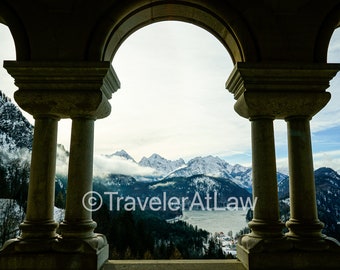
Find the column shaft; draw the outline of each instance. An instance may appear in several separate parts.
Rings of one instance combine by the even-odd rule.
[[[28,238],[52,238],[56,237],[56,231],[57,225],[54,220],[54,201],[55,179],[56,157],[57,127],[58,119],[50,117],[40,117],[35,120],[34,136],[31,161],[30,180],[28,194],[27,209],[25,221],[20,226],[22,233],[21,237],[25,239]]]
[[[312,152],[309,121],[309,117],[291,117],[287,119],[288,135],[289,164],[290,184],[290,206],[291,218],[286,224],[290,231],[288,235],[292,237],[321,237],[321,229],[323,228],[323,224],[318,219],[316,201]]]
[[[72,124],[72,128],[70,152],[68,182],[66,207],[65,220],[62,226],[62,237],[75,237],[84,238],[93,236],[93,231],[97,224],[92,219],[92,212],[85,208],[83,204],[83,198],[86,193],[92,190],[93,160],[94,121],[93,119],[85,118],[74,118]]]
[[[282,232],[283,225],[279,219],[279,212],[277,186],[277,180],[276,163],[274,137],[273,124],[273,120],[270,118],[264,118],[251,118],[252,144],[253,190],[253,199],[256,204],[254,208],[253,220],[249,224],[253,236],[266,237],[282,237]]]

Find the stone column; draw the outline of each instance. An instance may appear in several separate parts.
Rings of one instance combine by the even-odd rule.
[[[318,251],[321,255],[326,263],[321,264],[323,269],[328,265],[334,264],[334,256],[338,256],[340,251],[340,247],[337,241],[322,234],[323,224],[318,218],[314,173],[312,147],[310,129],[310,121],[313,115],[319,111],[326,105],[330,98],[330,94],[326,92],[319,92],[315,93],[310,93],[303,95],[295,95],[295,103],[300,105],[300,109],[284,119],[287,121],[289,172],[290,198],[290,219],[285,223],[289,231],[286,235],[295,249],[301,252],[306,251]]]
[[[260,238],[282,238],[282,233],[283,225],[281,221],[280,223],[279,212],[277,186],[277,176],[275,150],[273,123],[273,118],[261,116],[262,117],[254,117],[250,118],[251,124],[252,154],[252,162],[253,200],[256,204],[253,210],[253,218],[249,225],[252,231],[250,235],[251,237]]]
[[[6,61],[4,66],[15,79],[15,84],[20,88],[15,94],[15,99],[21,108],[33,115],[36,119],[32,157],[31,176],[29,188],[27,216],[21,227],[22,231],[21,237],[7,242],[1,251],[0,262],[0,269],[11,269],[14,264],[17,269],[101,269],[104,263],[108,258],[108,247],[105,236],[92,233],[96,225],[92,219],[91,213],[82,206],[82,197],[85,192],[92,190],[93,144],[94,120],[108,116],[112,110],[108,101],[113,93],[118,89],[120,84],[110,62],[26,62]],[[62,236],[56,234],[57,225],[53,219],[57,126],[59,118],[73,118],[71,150],[70,148],[69,180],[67,194],[67,205],[65,221],[61,225]]]
[[[334,259],[338,253],[326,252],[319,255],[302,252],[307,249],[315,249],[323,241],[321,249],[325,250],[332,241],[324,241],[321,232],[322,225],[317,216],[309,124],[310,118],[326,105],[331,95],[324,90],[329,86],[330,80],[340,68],[340,65],[326,64],[281,64],[259,63],[237,63],[226,84],[227,89],[234,94],[236,100],[235,111],[241,116],[251,120],[252,124],[253,196],[257,198],[253,220],[248,224],[253,231],[240,240],[237,249],[237,256],[248,269],[270,269],[277,268],[277,261],[280,260],[282,268],[288,269],[297,268],[320,268],[335,267]],[[287,223],[290,232],[284,236],[281,232],[282,224],[279,219],[278,201],[274,145],[272,123],[272,119],[285,119],[288,124],[291,210],[291,218]],[[311,245],[310,238],[320,240],[317,244]]]
[[[274,136],[273,121],[277,116],[277,106],[276,95],[265,91],[268,87],[263,79],[261,81],[262,70],[258,71],[252,67],[244,67],[243,63],[238,63],[228,80],[226,86],[234,95],[236,102],[234,107],[236,112],[243,117],[251,121],[252,161],[253,201],[256,202],[253,212],[253,219],[248,223],[251,229],[251,233],[241,238],[240,247],[243,251],[256,252],[267,250],[277,250],[286,249],[287,247],[283,231],[284,225],[280,220],[278,195],[277,188],[277,177]],[[242,257],[240,249],[237,256]]]
[[[314,177],[314,173],[311,140],[309,122],[309,117],[297,116],[287,118],[288,136],[289,164],[290,188],[290,202],[291,204],[290,219],[287,223],[290,232],[287,235],[294,238],[306,237],[307,238],[315,238],[320,239],[322,236],[321,232],[323,225],[318,219],[316,200]]]
[[[19,226],[22,231],[20,238],[26,241],[33,239],[40,239],[44,240],[55,239],[57,236],[56,232],[57,224],[54,220],[54,200],[55,178],[56,154],[57,132],[57,126],[58,118],[51,116],[36,116],[35,121],[34,136],[31,161],[30,179],[28,193],[26,216],[24,222]]]
[[[251,252],[257,252],[265,250],[280,250],[288,248],[283,232],[284,224],[280,221],[279,208],[276,164],[273,122],[275,118],[275,96],[269,94],[263,95],[249,91],[245,91],[238,99],[235,105],[235,110],[242,116],[249,119],[251,123],[252,159],[252,163],[253,201],[256,202],[253,212],[253,219],[248,223],[251,230],[250,234],[243,236],[239,242],[242,249]],[[240,250],[239,257],[243,253]]]
[[[94,119],[90,118],[79,118],[73,118],[72,124],[71,145],[70,150],[69,165],[68,182],[66,206],[65,220],[62,224],[62,234],[64,238],[85,238],[94,237],[94,231],[96,224],[92,219],[92,212],[83,205],[83,199],[86,194],[92,191],[93,154],[94,124]]]

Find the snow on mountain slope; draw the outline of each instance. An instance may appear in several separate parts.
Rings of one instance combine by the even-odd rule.
[[[136,163],[136,161],[124,150],[119,150],[121,151],[116,151],[116,152],[110,155],[108,155],[106,156],[110,158],[114,156],[120,157],[127,160],[130,160]]]
[[[231,165],[225,161],[217,157],[208,156],[206,157],[197,157],[193,159],[188,162],[186,167],[180,168],[168,175],[167,178],[172,177],[180,176],[182,177],[186,177],[203,174],[208,176],[217,177],[227,177],[227,178],[231,177],[230,173],[232,169]]]
[[[11,100],[7,97],[0,91],[0,142],[3,148],[8,148],[8,150],[14,150],[18,148],[23,148],[32,149],[33,131],[33,127],[23,115],[17,106],[11,102]]]
[[[180,168],[185,165],[185,163],[183,159],[179,159],[174,161],[168,160],[164,158],[157,154],[152,154],[149,158],[143,157],[139,163],[139,165],[143,166],[144,167],[149,167],[155,169],[159,174],[164,176],[177,169]]]

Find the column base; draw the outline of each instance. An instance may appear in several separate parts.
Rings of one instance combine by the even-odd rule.
[[[335,270],[339,269],[340,261],[340,253],[332,250],[325,251],[319,252],[308,252],[296,250],[286,251],[277,252],[277,251],[272,252],[268,251],[259,253],[252,253],[241,245],[237,245],[237,255],[238,259],[242,262],[246,269],[255,270],[273,269],[280,270],[280,269],[285,270],[289,269],[300,270],[317,270],[321,269],[326,270]]]
[[[65,240],[61,238],[56,239],[48,244],[40,241],[24,241],[19,239],[9,240],[0,252],[0,269],[7,270],[11,269],[40,270],[44,270],[48,269],[52,270],[67,269],[101,269],[106,261],[108,260],[109,252],[109,246],[107,243],[105,236],[97,234],[94,237],[86,239],[69,239]],[[45,247],[37,251],[36,247]],[[25,245],[24,249],[20,248]]]
[[[284,251],[292,249],[292,242],[288,241],[286,237],[282,236],[278,238],[268,238],[258,237],[251,234],[249,234],[242,236],[239,240],[239,245],[243,247],[245,249],[252,253],[257,253],[271,251]]]
[[[318,238],[322,237],[322,233],[321,232],[324,227],[324,225],[321,221],[317,219],[313,220],[309,220],[305,221],[292,218],[291,218],[286,222],[286,226],[289,230],[289,231],[288,235],[292,235],[293,237],[312,238]]]
[[[337,240],[323,235],[321,231],[324,226],[324,224],[318,220],[315,220],[311,222],[302,222],[298,220],[292,218],[286,222],[286,226],[288,227],[289,231],[286,235],[289,240],[293,243],[294,247],[300,250],[314,251],[326,250],[330,248],[334,248],[340,245]]]
[[[295,249],[301,250],[304,251],[319,251],[330,250],[330,249],[334,250],[338,250],[340,257],[340,244],[336,239],[323,235],[323,237],[317,238],[305,238],[297,237],[288,233],[287,232],[287,237],[290,241]]]
[[[58,237],[56,231],[58,227],[58,223],[53,220],[48,220],[44,222],[40,221],[38,222],[34,222],[25,220],[24,222],[20,224],[20,226],[21,234],[19,238],[22,239],[32,240],[37,239],[54,239]]]
[[[273,239],[282,239],[283,235],[282,231],[285,225],[280,221],[272,221],[257,219],[253,218],[248,224],[248,225],[252,232],[248,235],[254,237],[252,238]]]
[[[335,239],[327,238],[323,241],[328,242],[328,249],[320,250],[310,250],[300,249],[300,246],[296,242],[288,238],[283,238],[282,240],[272,241],[261,239],[252,238],[248,236],[244,236],[239,242],[237,246],[237,256],[246,269],[255,270],[275,269],[280,270],[294,269],[295,270],[317,270],[321,269],[328,270],[334,270],[339,269],[340,261],[340,244]],[[253,243],[250,248],[245,245],[245,243]]]
[[[91,219],[85,222],[84,221],[80,222],[70,222],[64,221],[60,223],[59,228],[60,228],[63,239],[87,239],[92,238],[96,235],[94,232],[95,228],[97,227],[97,223]]]

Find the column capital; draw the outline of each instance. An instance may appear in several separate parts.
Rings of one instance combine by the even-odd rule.
[[[295,115],[299,115],[311,117],[324,107],[330,99],[330,94],[325,91],[329,86],[329,82],[336,74],[340,68],[340,64],[290,64],[286,63],[282,64],[272,63],[247,63],[244,62],[236,64],[231,74],[226,83],[226,88],[232,93],[237,101],[235,105],[235,111],[245,118],[249,118],[261,115],[275,118],[282,119]]]
[[[245,91],[237,100],[234,106],[236,112],[243,117],[251,119],[260,116],[275,119],[285,119],[294,116],[302,116],[310,118],[322,109],[328,102],[330,100],[331,94],[327,92],[262,92],[252,92]]]
[[[103,118],[110,114],[111,107],[108,101],[114,92],[118,90],[120,86],[119,80],[110,62],[89,62],[85,61],[77,62],[27,62],[5,61],[4,66],[10,75],[15,79],[15,83],[19,89],[14,96],[19,106],[33,115],[54,115],[63,118],[71,118],[79,116],[87,116],[95,118]]]
[[[228,79],[225,86],[234,96],[236,100],[245,92],[262,92],[266,93],[275,92],[303,92],[324,92],[329,86],[329,82],[336,74],[340,69],[340,64],[335,64],[313,63],[309,64],[303,63],[260,63],[238,62],[235,66]]]

